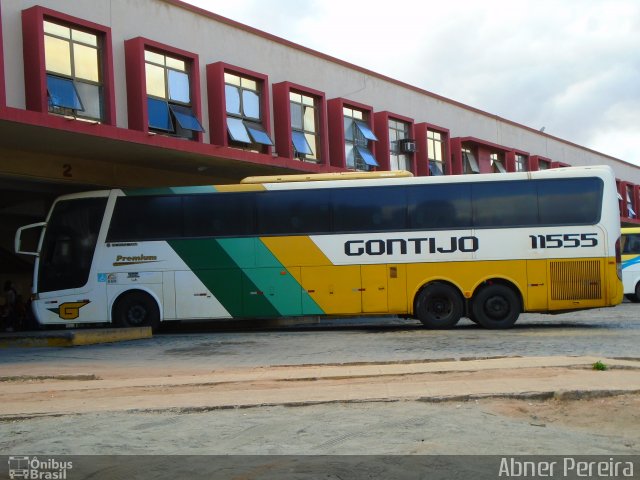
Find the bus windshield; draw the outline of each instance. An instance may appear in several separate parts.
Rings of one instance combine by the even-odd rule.
[[[99,232],[106,205],[107,198],[82,198],[78,199],[60,201],[55,205],[46,227],[42,245],[38,273],[38,292],[44,292],[80,288],[87,283]]]

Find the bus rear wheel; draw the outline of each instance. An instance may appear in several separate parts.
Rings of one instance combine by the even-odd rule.
[[[426,286],[417,296],[415,309],[418,319],[427,327],[431,329],[449,329],[456,325],[462,316],[464,307],[462,299],[458,291],[453,286],[446,284],[437,282]]]
[[[155,331],[158,327],[160,322],[158,306],[156,302],[149,294],[141,292],[132,292],[124,295],[118,299],[114,307],[113,314],[113,320],[115,324],[121,327],[137,327],[150,326]]]
[[[473,299],[471,308],[473,317],[482,326],[489,329],[505,329],[510,328],[514,325],[518,318],[521,310],[521,303],[518,296],[513,289],[507,286],[499,284],[491,284],[483,288],[477,293]]]

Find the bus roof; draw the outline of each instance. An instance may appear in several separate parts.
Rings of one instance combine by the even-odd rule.
[[[475,182],[490,181],[507,181],[543,178],[563,178],[593,176],[613,178],[613,170],[608,166],[586,166],[584,167],[565,167],[532,172],[488,173],[468,175],[427,176],[413,177],[413,175],[380,175],[366,175],[367,173],[386,174],[395,172],[343,172],[348,175],[333,176],[333,174],[319,174],[320,178],[316,178],[312,175],[285,175],[270,177],[251,177],[255,183],[220,186],[223,191],[238,191],[251,185],[268,190],[319,188],[334,188],[385,185],[402,185]],[[277,181],[268,181],[274,177]],[[356,174],[351,177],[347,174]]]
[[[262,184],[266,183],[295,182],[322,181],[365,179],[391,178],[414,177],[411,172],[404,170],[398,170],[396,171],[385,171],[363,172],[356,171],[344,172],[337,172],[314,174],[299,174],[283,175],[261,176],[255,176],[247,177],[240,181],[241,184]]]
[[[107,196],[114,191],[127,196],[139,196],[235,192],[274,190],[289,190],[326,188],[364,187],[382,185],[396,186],[426,184],[504,181],[509,181],[542,178],[564,178],[592,176],[614,178],[613,170],[608,166],[584,166],[580,167],[565,167],[532,172],[493,173],[465,175],[427,176],[414,177],[411,172],[403,171],[361,172],[342,172],[315,174],[303,174],[247,177],[241,183],[193,186],[128,188],[98,191],[91,191],[60,196],[58,200],[88,197]]]

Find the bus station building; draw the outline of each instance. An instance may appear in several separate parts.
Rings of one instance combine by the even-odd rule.
[[[357,170],[408,170],[417,176],[533,171],[567,166],[610,165],[616,174],[622,224],[640,226],[640,166],[619,159],[377,73],[176,0],[87,0],[79,2],[60,0],[3,0],[0,6],[0,280],[12,279],[23,293],[28,293],[32,272],[30,260],[12,254],[16,228],[43,220],[55,196],[79,191],[114,188],[186,186],[235,183],[247,176],[337,172]]]

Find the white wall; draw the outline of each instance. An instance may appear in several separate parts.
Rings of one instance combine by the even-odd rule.
[[[25,108],[22,52],[21,11],[34,5],[39,5],[112,28],[118,127],[127,128],[127,116],[124,47],[124,40],[140,36],[195,53],[199,56],[202,93],[203,126],[208,132],[207,100],[205,66],[209,63],[221,61],[268,75],[271,84],[287,80],[325,92],[327,99],[342,97],[372,106],[375,111],[387,110],[413,119],[417,122],[428,122],[450,129],[452,137],[469,136],[574,165],[610,164],[619,178],[640,184],[640,167],[547,136],[488,114],[447,101],[389,80],[381,76],[361,71],[331,60],[252,33],[247,29],[237,28],[161,0],[39,0],[1,0],[7,98],[9,107]],[[205,142],[210,141],[205,133]]]

